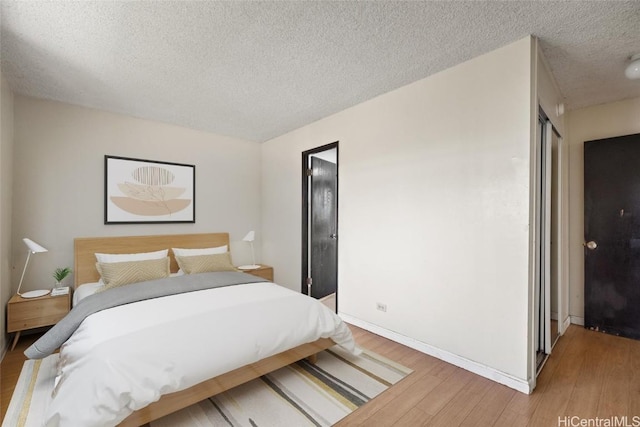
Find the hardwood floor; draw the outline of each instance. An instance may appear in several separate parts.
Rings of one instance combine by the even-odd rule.
[[[416,351],[356,328],[352,327],[357,340],[363,346],[413,369],[414,373],[338,423],[338,427],[357,426],[541,426],[597,425],[593,424],[580,424],[582,420],[626,417],[627,425],[640,425],[640,341],[606,335],[572,325],[558,342],[539,377],[536,390],[530,395],[523,394]],[[603,425],[625,425],[612,423]]]
[[[602,419],[627,417],[626,422],[629,426],[640,426],[640,341],[616,337],[586,330],[573,324],[560,339],[538,379],[538,386],[532,395],[526,395],[454,366],[353,326],[354,335],[360,345],[415,370],[412,374],[338,423],[337,427],[364,426],[510,426],[555,427],[575,425],[599,425],[586,423],[599,417],[602,425],[626,425],[602,423]],[[38,336],[25,336],[13,352],[8,352],[0,366],[1,404],[1,415],[4,416],[24,359],[22,353]]]
[[[0,415],[3,420],[16,384],[24,362],[26,358],[22,352],[43,334],[29,334],[27,335],[22,335],[13,351],[7,351],[0,365]],[[11,342],[14,337],[11,337]]]

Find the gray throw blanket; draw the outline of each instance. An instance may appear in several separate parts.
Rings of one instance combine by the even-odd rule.
[[[31,359],[41,359],[51,354],[65,342],[80,325],[85,318],[94,313],[110,308],[139,301],[182,293],[247,283],[265,282],[264,279],[246,273],[226,271],[220,272],[193,274],[148,281],[128,285],[111,289],[86,297],[79,303],[59,322],[25,351],[24,354]]]

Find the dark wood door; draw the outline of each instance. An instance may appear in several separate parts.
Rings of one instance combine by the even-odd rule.
[[[315,157],[311,157],[311,164],[312,173],[311,180],[311,275],[312,281],[311,296],[315,298],[321,298],[336,292],[337,280],[337,164]]]
[[[584,150],[585,222],[585,326],[592,329],[640,340],[640,134],[626,136],[585,142]]]

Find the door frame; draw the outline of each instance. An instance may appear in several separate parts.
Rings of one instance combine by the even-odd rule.
[[[307,294],[308,287],[307,281],[309,266],[309,243],[310,245],[309,232],[310,228],[309,219],[310,212],[309,205],[310,192],[309,177],[307,173],[310,157],[315,154],[336,148],[336,164],[337,168],[336,185],[336,230],[339,230],[339,140],[331,143],[302,152],[301,174],[302,186],[301,208],[302,212],[301,222],[302,226],[301,239],[301,292]],[[336,312],[338,308],[338,294],[337,290],[339,285],[337,280],[336,285]],[[338,260],[336,259],[336,276],[337,278],[339,269]],[[336,248],[336,257],[338,259],[339,244]]]

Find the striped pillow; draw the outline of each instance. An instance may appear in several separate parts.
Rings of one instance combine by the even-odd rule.
[[[230,254],[230,252],[219,254],[215,254],[191,256],[175,256],[176,260],[181,270],[186,274],[222,271],[238,271],[232,264]]]
[[[108,263],[96,263],[96,267],[102,278],[105,284],[99,291],[139,282],[169,277],[169,258],[166,257],[161,259],[157,259]]]

